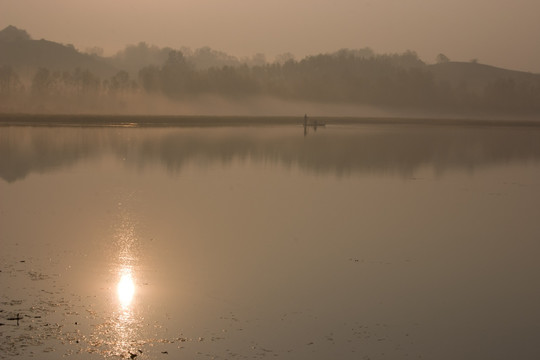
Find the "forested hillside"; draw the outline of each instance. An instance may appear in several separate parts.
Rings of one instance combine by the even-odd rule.
[[[367,105],[386,109],[423,111],[459,114],[509,114],[535,116],[540,114],[540,75],[497,68],[475,62],[453,62],[441,54],[436,64],[427,64],[411,51],[400,54],[376,54],[368,48],[360,49],[344,49],[333,53],[314,55],[296,61],[292,54],[285,54],[270,62],[261,54],[242,59],[209,48],[191,49],[160,48],[143,43],[129,46],[112,57],[81,53],[71,46],[44,40],[34,40],[23,30],[11,26],[0,32],[0,112],[130,112],[130,98],[166,98],[172,101],[186,101],[208,95],[237,101],[260,96],[285,100],[350,105]]]

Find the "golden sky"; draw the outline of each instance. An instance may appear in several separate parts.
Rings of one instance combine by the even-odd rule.
[[[27,30],[33,37],[73,44],[81,50],[95,46],[103,47],[108,55],[127,45],[143,41],[161,46],[179,47],[184,46],[195,48],[207,46],[238,56],[246,56],[261,52],[271,61],[276,54],[291,52],[299,58],[309,54],[334,51],[341,48],[357,48],[370,47],[378,53],[416,51],[424,61],[433,62],[437,54],[442,52],[452,60],[467,61],[476,58],[479,62],[497,66],[540,73],[540,0],[285,0],[46,0],[0,0],[0,28],[11,25]]]

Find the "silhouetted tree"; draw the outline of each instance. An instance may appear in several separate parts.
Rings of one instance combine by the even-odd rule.
[[[253,95],[258,92],[258,86],[256,81],[251,74],[250,68],[246,65],[239,67],[224,66],[220,68],[210,68],[207,73],[205,84],[206,89],[212,92],[216,92],[227,96],[246,95]]]
[[[437,55],[436,59],[436,63],[439,64],[444,63],[448,63],[450,60],[447,56],[441,53]]]
[[[150,45],[144,42],[140,42],[136,45],[129,45],[123,50],[118,52],[111,60],[116,67],[126,71],[132,75],[136,75],[139,70],[147,66],[160,66],[166,61],[169,53],[172,49],[168,48],[160,48],[154,45]]]
[[[275,63],[282,65],[285,63],[289,61],[294,61],[295,59],[294,55],[291,53],[289,52],[285,52],[287,53],[278,54],[275,59]]]
[[[160,69],[156,66],[147,66],[143,68],[139,71],[139,81],[144,89],[148,92],[156,92],[161,90],[161,80]]]
[[[250,66],[262,66],[266,65],[267,61],[266,60],[266,56],[262,53],[258,53],[254,55],[249,59],[247,59],[246,63]]]
[[[18,75],[11,66],[7,65],[0,66],[0,96],[8,96],[15,93],[22,91],[23,87]]]
[[[212,67],[217,68],[224,67],[222,66],[236,67],[241,65],[240,61],[235,57],[227,54],[223,52],[214,50],[208,47],[204,47],[198,49],[193,52],[187,57],[187,61],[195,68],[201,70],[212,68]]]
[[[93,74],[88,70],[83,70],[79,68],[76,68],[73,74],[73,82],[75,86],[78,95],[90,94],[95,94],[99,91],[101,82],[99,78]]]
[[[109,82],[109,90],[110,90],[117,93],[123,93],[129,90],[132,86],[130,79],[129,73],[127,71],[121,70],[123,71],[120,71],[111,78]]]
[[[45,68],[39,68],[34,76],[32,80],[32,92],[39,95],[45,95],[49,94],[52,84],[51,74],[49,70]]]
[[[162,90],[167,94],[171,96],[176,96],[182,93],[186,93],[189,89],[191,84],[190,78],[193,71],[180,51],[171,51],[167,60],[160,71]]]

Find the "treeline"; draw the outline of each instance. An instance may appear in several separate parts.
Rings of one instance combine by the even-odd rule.
[[[157,46],[148,44],[143,41],[135,45],[129,45],[110,58],[101,58],[116,68],[125,70],[132,74],[137,74],[140,69],[146,66],[151,65],[162,66],[167,59],[170,52],[176,50],[169,47],[161,48]],[[256,54],[250,57],[239,58],[221,51],[215,50],[208,47],[204,47],[193,50],[187,47],[182,47],[177,51],[180,51],[185,59],[196,69],[207,69],[212,67],[219,68],[225,66],[231,66],[235,67],[243,65],[254,66],[265,65],[267,62],[264,54]],[[282,62],[294,57],[291,53],[286,53],[277,56],[276,61]],[[99,47],[86,50],[89,54],[101,56],[103,52]]]
[[[180,98],[196,94],[211,93],[231,97],[263,95],[286,99],[303,100],[319,102],[351,104],[364,104],[397,109],[406,108],[410,109],[466,112],[471,111],[487,111],[517,113],[540,113],[540,75],[514,79],[511,75],[490,79],[479,89],[469,87],[466,82],[455,83],[437,78],[437,65],[427,65],[413,52],[389,55],[376,55],[367,51],[342,50],[335,53],[310,56],[298,62],[291,58],[287,61],[255,66],[248,65],[213,67],[206,69],[196,69],[179,51],[171,51],[168,58],[162,66],[146,66],[139,71],[139,84],[146,92],[163,94],[172,98]],[[459,67],[460,63],[446,64]]]
[[[14,69],[9,65],[0,66],[0,112],[23,112],[27,111],[34,112],[93,112],[97,110],[117,110],[121,108],[127,98],[138,92],[138,83],[125,71],[120,71],[112,77],[103,79],[88,70],[76,68],[72,71],[51,71],[46,68],[38,68],[30,82],[24,82]]]
[[[408,51],[402,54],[376,55],[370,49],[342,50],[335,53],[309,56],[297,62],[291,55],[268,64],[262,57],[250,63],[237,61],[223,53],[217,53],[222,61],[229,65],[216,65],[216,54],[207,49],[199,54],[192,53],[187,56],[182,51],[169,49],[165,59],[161,64],[143,66],[136,74],[123,70],[108,78],[101,78],[88,70],[78,68],[71,71],[53,71],[40,67],[26,84],[11,66],[0,66],[0,111],[8,111],[17,105],[17,100],[34,104],[58,104],[67,103],[85,109],[121,104],[127,97],[152,94],[185,101],[200,95],[215,95],[226,98],[240,99],[244,97],[267,96],[288,100],[296,100],[328,103],[370,105],[384,108],[438,111],[460,113],[474,112],[520,114],[540,114],[540,76],[532,74],[513,76],[511,71],[505,71],[505,76],[488,76],[481,86],[469,87],[466,81],[454,82],[440,76],[443,67],[452,67],[458,72],[465,63],[449,62],[446,57],[440,56],[445,64],[427,65],[413,52]],[[192,60],[195,55],[207,57],[207,66],[197,66]],[[485,65],[475,64],[486,72]]]
[[[174,98],[202,93],[211,93],[234,97],[252,95],[268,95],[281,98],[322,102],[332,102],[386,105],[417,105],[425,102],[424,91],[428,90],[429,73],[421,70],[425,65],[413,52],[397,55],[366,56],[366,52],[343,50],[333,54],[311,56],[299,61],[292,59],[282,62],[253,66],[248,65],[213,67],[205,69],[198,69],[184,57],[183,52],[171,51],[163,66],[146,66],[139,71],[139,84],[148,92],[159,92]]]

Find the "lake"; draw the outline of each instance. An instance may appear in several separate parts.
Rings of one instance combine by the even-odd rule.
[[[238,123],[172,126],[0,126],[0,358],[58,359],[64,356],[85,359],[120,358],[155,359],[536,359],[540,358],[540,218],[540,125],[505,122],[355,121],[334,122],[316,128],[284,121],[252,123]]]

